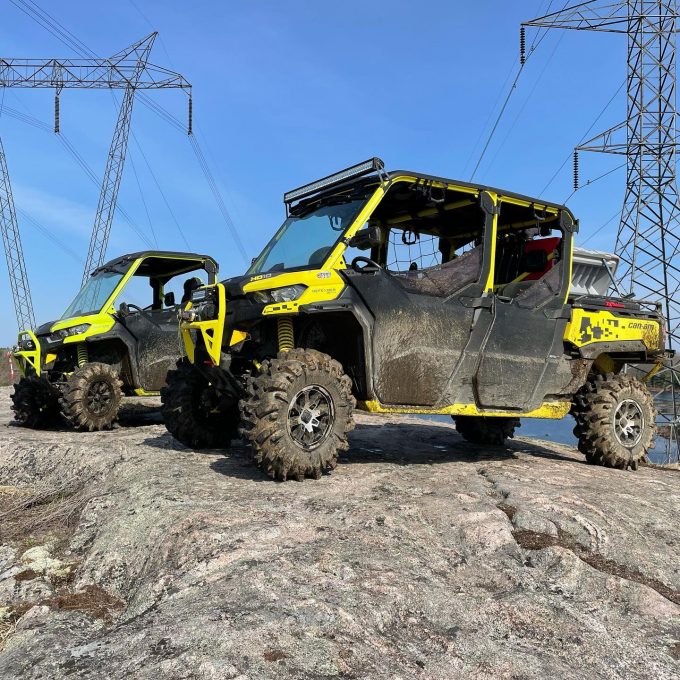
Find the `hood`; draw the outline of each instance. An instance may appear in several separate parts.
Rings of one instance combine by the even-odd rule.
[[[44,336],[49,335],[52,327],[59,320],[54,320],[43,324],[36,328],[34,332],[36,336]]]
[[[263,278],[267,275],[248,276],[250,275],[242,275],[240,276],[234,277],[221,281],[225,288],[225,292],[227,299],[231,299],[244,296],[243,286],[248,283],[254,278]]]

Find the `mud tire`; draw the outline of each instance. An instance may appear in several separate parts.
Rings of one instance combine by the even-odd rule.
[[[466,441],[480,445],[503,446],[508,438],[513,438],[516,429],[520,424],[519,418],[501,417],[467,416],[454,416],[453,418],[458,432]]]
[[[250,444],[256,466],[275,480],[285,481],[291,479],[301,481],[306,477],[317,479],[336,468],[339,452],[349,448],[347,435],[355,427],[352,414],[356,404],[352,391],[352,383],[339,362],[314,349],[294,349],[262,363],[260,373],[247,382],[247,395],[240,403],[242,418],[242,435]],[[310,432],[310,438],[320,438],[307,447],[298,440],[304,437],[301,411],[299,418],[294,415],[296,406],[306,390],[313,390],[311,400],[318,399],[319,392],[323,395],[325,415],[319,418],[318,433]]]
[[[98,362],[92,362],[85,364],[74,371],[68,378],[62,390],[60,403],[63,416],[72,426],[79,430],[98,431],[111,429],[117,419],[122,397],[121,387],[122,383],[116,370],[110,365]]]
[[[162,416],[167,429],[172,436],[186,446],[193,449],[214,448],[227,448],[232,440],[238,436],[239,414],[237,403],[228,401],[221,397],[202,374],[184,357],[177,362],[177,368],[169,371],[166,377],[166,384],[161,390]]]
[[[39,429],[55,425],[60,421],[59,391],[43,377],[32,376],[22,377],[14,387],[14,391],[11,396],[15,422],[24,427]]]
[[[612,468],[637,470],[640,463],[646,461],[647,452],[654,446],[656,430],[656,412],[651,394],[640,380],[629,375],[609,373],[605,375],[598,375],[584,385],[574,397],[571,412],[576,422],[574,433],[578,440],[578,450],[585,455],[588,463]],[[638,439],[624,443],[617,434],[617,417],[627,403],[632,404],[634,410],[641,415]]]

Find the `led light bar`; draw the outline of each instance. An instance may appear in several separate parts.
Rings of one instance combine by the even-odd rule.
[[[347,180],[372,173],[372,172],[384,170],[384,162],[380,159],[375,157],[364,162],[357,164],[311,183],[290,191],[284,194],[284,203],[289,204],[303,197],[311,195],[321,190],[341,183]]]

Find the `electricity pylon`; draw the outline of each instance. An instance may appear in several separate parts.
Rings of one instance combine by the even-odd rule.
[[[180,74],[147,62],[157,33],[155,32],[109,58],[75,59],[24,59],[0,58],[0,87],[51,88],[55,89],[55,132],[59,133],[59,98],[63,89],[123,89],[124,94],[108,157],[83,276],[84,281],[91,270],[103,263],[116,205],[124,164],[135,92],[141,89],[156,89],[179,88],[189,92],[189,109],[191,113],[191,86]],[[31,300],[7,170],[3,154],[0,170],[0,224],[8,260],[19,264],[14,271],[9,272],[19,327],[24,329],[29,320],[34,327]]]
[[[680,349],[680,211],[676,178],[676,36],[678,15],[676,0],[620,0],[616,2],[595,0],[574,5],[522,24],[522,46],[525,26],[624,33],[627,37],[627,119],[579,146],[579,150],[625,155],[627,160],[626,190],[615,250],[622,260],[618,275],[621,289],[636,293],[638,297],[662,301],[667,324],[669,349]],[[668,413],[665,422],[678,423],[678,409],[673,374],[671,370],[672,419]]]
[[[35,321],[28,279],[26,274],[24,257],[9,178],[4,149],[0,139],[0,222],[12,296],[19,329],[35,329]]]

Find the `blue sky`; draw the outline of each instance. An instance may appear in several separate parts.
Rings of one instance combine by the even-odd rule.
[[[317,0],[233,1],[124,0],[105,4],[67,0],[54,5],[41,0],[40,4],[97,54],[110,55],[154,30],[160,31],[150,61],[180,71],[194,86],[194,126],[249,256],[256,255],[284,217],[282,194],[286,190],[376,154],[392,169],[406,168],[467,180],[518,65],[519,23],[565,4],[559,0],[451,2],[447,0],[374,2]],[[571,158],[545,191],[546,185],[625,79],[625,36],[551,30],[531,56],[475,180],[523,193],[562,202],[572,193]],[[2,114],[0,132],[6,150],[38,323],[58,317],[78,289],[99,192],[53,134]],[[138,103],[133,113],[131,142],[119,199],[141,232],[164,249],[193,249],[217,256],[223,277],[243,272],[244,264],[185,136]],[[69,90],[61,95],[61,131],[100,177],[103,171],[117,113],[110,92]],[[623,168],[573,195],[568,203],[581,221],[581,240],[588,248],[613,249],[618,220],[594,234],[620,210],[624,187]],[[7,0],[0,0],[0,54],[5,57],[64,57],[76,55]],[[53,125],[53,91],[16,89],[0,93],[4,105]],[[146,248],[144,241],[124,220],[115,218],[107,256]],[[14,342],[15,320],[5,271],[0,272],[2,333],[0,343]],[[620,156],[581,155],[582,182],[619,166]],[[186,96],[175,90],[149,94],[182,121],[186,116]],[[625,98],[622,90],[596,124],[590,136],[625,118]],[[67,253],[47,239],[25,216],[35,219],[71,251]],[[147,167],[142,150],[185,236],[181,234]],[[529,30],[527,40],[530,45],[538,34]]]

